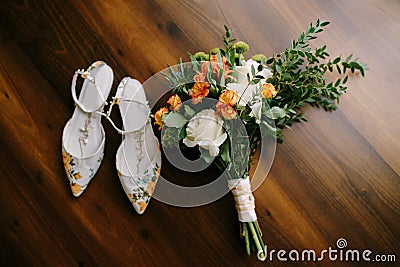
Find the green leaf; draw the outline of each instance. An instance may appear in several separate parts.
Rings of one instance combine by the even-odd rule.
[[[178,138],[180,139],[178,140],[183,140],[186,136],[187,135],[186,130],[186,128],[184,127],[182,127],[179,132]]]
[[[224,162],[228,163],[230,160],[230,159],[229,142],[224,142],[221,147],[220,154],[221,157]]]
[[[229,38],[230,38],[231,34],[230,36],[230,31],[228,27],[225,25],[224,26],[226,33],[226,37]]]
[[[209,151],[205,149],[201,148],[199,148],[201,152],[201,158],[207,163],[211,163],[213,161],[214,157],[210,155]]]
[[[339,74],[343,74],[342,73],[341,69],[339,65],[336,65],[337,70]]]
[[[278,73],[282,72],[281,71],[281,69],[279,65],[277,64],[276,64],[275,68]]]
[[[350,61],[353,55],[351,54],[343,61],[347,63],[349,61]]]
[[[351,68],[350,64],[347,62],[342,62],[343,67],[347,68]]]
[[[332,63],[335,64],[339,63],[339,62],[341,58],[340,57],[336,57],[338,58],[334,59]]]
[[[275,106],[267,110],[266,110],[263,112],[265,116],[266,116],[272,119],[278,119],[283,117],[286,116],[286,111],[283,109],[276,106]]]
[[[177,112],[171,112],[162,116],[162,120],[168,128],[169,127],[180,128],[184,126],[188,121],[184,116]]]
[[[282,78],[286,80],[292,80],[292,75],[291,77],[290,73],[286,73],[286,72],[282,74]]]
[[[362,69],[359,69],[362,76],[364,77],[364,75],[365,77],[364,68],[360,68]]]
[[[195,111],[188,105],[184,105],[184,112],[185,116],[190,118],[194,116],[195,115]]]
[[[252,63],[251,68],[251,73],[252,77],[254,77],[256,72],[255,69],[254,65]]]
[[[330,24],[330,22],[329,21],[321,20],[320,25],[322,27],[324,27]]]

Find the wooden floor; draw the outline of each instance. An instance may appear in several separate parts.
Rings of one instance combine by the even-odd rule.
[[[365,78],[354,76],[349,81],[349,92],[341,98],[338,111],[330,113],[317,109],[305,108],[309,122],[295,125],[284,132],[286,143],[278,145],[272,168],[262,186],[255,192],[257,213],[268,249],[298,250],[335,248],[338,238],[346,238],[349,249],[371,250],[374,254],[397,254],[397,267],[400,261],[400,87],[400,2],[392,0],[282,1],[262,0],[233,1],[137,0],[84,1],[48,0],[14,1],[2,0],[0,4],[0,173],[0,266],[296,266],[300,263],[274,261],[258,262],[255,256],[248,257],[239,238],[239,230],[232,195],[228,195],[209,205],[193,208],[178,208],[153,200],[143,216],[136,215],[125,196],[115,170],[115,153],[122,139],[106,124],[107,145],[105,158],[97,175],[85,193],[78,200],[71,195],[63,169],[60,151],[62,130],[74,108],[69,89],[73,71],[78,68],[84,68],[97,59],[105,60],[113,69],[115,76],[113,92],[121,77],[132,76],[142,82],[169,64],[173,65],[182,57],[187,61],[187,54],[220,46],[224,23],[234,30],[234,36],[251,44],[250,54],[279,52],[288,46],[291,40],[319,17],[333,22],[315,43],[326,43],[332,56],[353,53],[370,66]],[[331,261],[303,263],[311,266],[332,266]],[[164,163],[162,173],[175,176],[168,165]],[[333,266],[354,265],[350,262],[340,262]],[[364,262],[361,266],[388,266],[388,264],[368,265]]]

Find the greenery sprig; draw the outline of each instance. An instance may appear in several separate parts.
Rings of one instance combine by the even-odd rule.
[[[310,41],[317,39],[317,34],[323,32],[323,28],[327,26],[330,22],[323,20],[317,20],[315,25],[310,24],[306,32],[301,33],[297,39],[292,41],[291,47],[282,52],[271,57],[266,60],[266,64],[273,71],[273,77],[267,81],[274,84],[279,93],[277,97],[270,101],[270,106],[276,105],[289,111],[288,115],[276,121],[276,125],[282,130],[285,126],[291,126],[293,121],[305,121],[304,115],[297,110],[307,104],[313,106],[320,106],[329,111],[337,109],[337,105],[340,96],[346,92],[347,88],[346,84],[348,80],[348,74],[349,69],[353,73],[359,71],[363,77],[368,67],[356,59],[352,60],[352,55],[347,56],[343,61],[341,55],[332,60],[326,60],[330,56],[325,45],[315,49],[310,48]],[[335,70],[346,77],[336,79],[336,81],[328,82],[325,76],[327,71],[334,72]],[[282,141],[281,133],[278,140]]]

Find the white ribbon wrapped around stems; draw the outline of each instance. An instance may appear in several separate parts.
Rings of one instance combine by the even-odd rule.
[[[232,192],[234,196],[236,209],[237,209],[239,220],[241,222],[252,222],[257,220],[255,209],[255,202],[254,197],[251,191],[250,179],[247,177],[245,178],[228,180],[228,187]]]

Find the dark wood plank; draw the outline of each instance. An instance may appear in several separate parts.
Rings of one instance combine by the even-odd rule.
[[[220,45],[224,23],[232,28],[236,37],[250,43],[250,54],[259,53],[272,54],[285,48],[294,37],[319,17],[333,22],[315,43],[326,43],[332,56],[353,53],[367,63],[370,69],[365,78],[354,76],[349,80],[349,92],[344,95],[336,112],[327,113],[322,110],[305,108],[309,122],[296,125],[285,131],[285,143],[278,145],[272,168],[263,184],[255,193],[259,222],[269,249],[313,249],[319,251],[335,245],[337,239],[346,238],[351,249],[369,249],[376,253],[396,254],[399,259],[400,221],[400,112],[398,86],[400,54],[400,3],[395,1],[356,0],[352,1],[221,1],[144,1],[46,1],[6,1],[0,1],[0,138],[1,202],[0,265],[10,266],[29,265],[36,266],[103,265],[107,266],[150,265],[223,266],[227,265],[294,266],[299,263],[270,262],[266,264],[246,256],[238,235],[238,225],[231,195],[206,206],[188,209],[169,206],[154,200],[143,216],[135,215],[123,193],[115,171],[114,158],[121,139],[110,127],[106,125],[107,145],[103,165],[88,189],[78,200],[71,196],[64,174],[60,154],[61,130],[74,109],[69,89],[72,72],[98,59],[104,59],[115,71],[115,86],[123,76],[132,76],[142,81],[181,58],[187,59],[186,53],[207,50]],[[165,163],[162,174],[183,182],[188,178]],[[313,266],[332,266],[328,260],[321,263],[306,263]],[[189,179],[202,179],[198,173]]]

